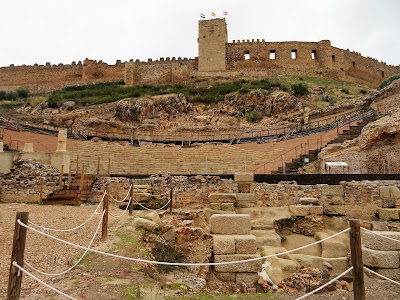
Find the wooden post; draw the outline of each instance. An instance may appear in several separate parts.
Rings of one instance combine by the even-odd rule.
[[[70,189],[71,183],[71,166],[72,168],[71,164],[71,162],[69,166],[68,179],[67,184],[69,189]]]
[[[350,219],[349,222],[350,226],[350,230],[349,234],[350,238],[351,258],[353,269],[352,271],[353,279],[354,300],[365,300],[364,272],[363,268],[362,249],[361,245],[360,224],[360,220]]]
[[[133,214],[133,195],[134,197],[133,192],[133,184],[132,182],[130,193],[130,200],[131,198],[129,205],[129,216],[132,216]]]
[[[43,177],[41,177],[40,182],[40,197],[39,204],[42,205],[43,203],[43,181],[44,183]]]
[[[108,174],[107,172],[108,176],[109,177],[110,177],[111,167],[111,160],[109,157],[108,162]]]
[[[84,174],[85,169],[85,165],[83,163],[82,168],[80,182],[80,189],[82,192],[83,188]]]
[[[77,156],[76,167],[76,173],[75,171],[76,177],[79,173],[79,155]]]
[[[285,164],[285,160],[284,156],[282,156],[282,160],[283,174],[287,173],[286,172],[285,168],[286,168]]]
[[[13,244],[11,258],[7,296],[7,300],[15,300],[19,299],[20,295],[21,286],[22,278],[22,274],[17,267],[13,265],[14,260],[19,266],[23,267],[24,263],[24,254],[26,239],[27,228],[20,225],[17,221],[19,220],[23,223],[27,225],[29,212],[17,212],[16,215],[15,227],[14,231]]]
[[[106,194],[103,201],[103,212],[105,212],[103,217],[102,224],[102,240],[103,240],[107,239],[107,235],[108,219],[109,198],[109,197],[108,193],[106,193]]]
[[[100,157],[98,157],[97,170],[97,174],[99,174],[100,168]]]
[[[172,213],[173,203],[173,188],[171,188],[170,193],[170,204],[169,202],[170,213]]]
[[[61,166],[60,174],[59,185],[59,189],[62,189],[63,179],[64,165]]]

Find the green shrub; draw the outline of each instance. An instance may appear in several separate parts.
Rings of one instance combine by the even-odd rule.
[[[340,91],[345,94],[350,94],[349,90],[344,88],[345,89],[341,89]]]
[[[282,91],[286,92],[290,89],[285,85],[281,85],[280,88]]]
[[[251,110],[253,111],[246,112],[245,115],[245,119],[249,122],[256,122],[261,119],[260,113],[256,110]]]
[[[20,89],[16,90],[16,91],[18,98],[24,99],[28,98],[29,94],[29,90],[27,89]]]
[[[293,83],[291,86],[292,91],[295,96],[301,96],[306,95],[310,92],[308,92],[308,87],[306,83],[300,82],[296,82],[298,83]]]
[[[0,100],[5,100],[6,98],[6,92],[4,91],[0,91]]]
[[[390,77],[385,80],[382,81],[379,85],[379,89],[383,89],[385,87],[389,85],[395,80],[400,79],[400,74],[396,74]]]
[[[367,92],[365,89],[363,89],[359,91],[359,93],[364,95],[368,93]]]
[[[332,98],[329,102],[330,105],[332,106],[337,103],[337,99]]]
[[[239,93],[245,94],[249,92],[249,89],[246,87],[242,87],[239,89]]]
[[[8,100],[15,101],[18,97],[16,92],[7,92],[5,95],[5,99]]]

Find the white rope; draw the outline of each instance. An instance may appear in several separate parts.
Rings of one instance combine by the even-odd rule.
[[[129,201],[126,206],[126,207],[122,213],[123,214],[121,214],[117,216],[112,214],[110,210],[109,213],[109,214],[114,217],[117,218],[121,217],[125,214],[128,209],[131,202],[131,198],[132,199],[130,196]]]
[[[163,206],[161,208],[155,209],[151,209],[144,206],[138,202],[134,199],[133,199],[135,203],[139,205],[141,207],[147,210],[152,211],[158,211],[164,209],[171,201],[171,199],[169,199],[167,203]]]
[[[382,278],[383,279],[387,280],[391,282],[400,286],[400,282],[395,281],[391,279],[376,272],[364,266],[363,268],[368,271],[377,276]]]
[[[400,240],[385,236],[386,235],[379,234],[375,232],[362,227],[360,228],[366,231],[381,237],[388,239],[393,241],[400,242]]]
[[[85,250],[85,252],[83,254],[75,264],[66,270],[59,273],[47,273],[39,270],[34,267],[29,263],[25,260],[24,261],[25,264],[30,268],[36,272],[40,273],[40,274],[48,276],[57,276],[62,275],[67,273],[76,267],[84,257],[87,253],[90,250]],[[98,232],[102,223],[103,218],[105,213],[105,211],[103,211],[103,214],[100,220],[97,228],[88,246],[89,249],[91,247]]]
[[[331,284],[335,281],[340,278],[344,275],[351,271],[354,268],[352,267],[351,267],[339,275],[334,278],[330,281],[318,288],[300,297],[295,299],[296,300],[300,300],[305,298],[321,290]]]
[[[155,264],[163,265],[182,266],[201,266],[224,265],[242,263],[260,260],[272,257],[279,256],[286,254],[317,244],[341,234],[350,230],[350,227],[344,230],[333,235],[316,242],[294,249],[283,252],[277,254],[273,254],[265,256],[243,260],[237,261],[221,262],[205,263],[176,263],[166,262],[152,261],[144,259],[132,258],[104,252],[79,245],[66,241],[48,234],[40,231],[27,225],[23,223],[18,219],[17,223],[18,222],[21,226],[58,241],[81,249],[92,251],[92,252],[121,259],[138,262],[148,263]]]
[[[129,189],[125,197],[123,198],[125,199],[119,200],[118,200],[115,198],[108,192],[107,193],[110,197],[111,198],[116,202],[120,202],[119,203],[123,202],[127,199],[129,195],[133,185],[131,184]]]
[[[79,300],[75,298],[66,294],[51,286],[41,280],[29,272],[25,270],[25,269],[18,265],[16,261],[14,261],[13,264],[16,267],[21,271],[29,276],[33,279],[50,289],[63,296],[69,299],[74,300]]]
[[[172,190],[170,189],[168,190],[162,194],[153,194],[150,196],[157,197],[161,197],[167,194]]]
[[[85,221],[81,224],[73,228],[67,229],[54,229],[45,227],[41,225],[36,224],[30,221],[28,221],[28,223],[40,228],[44,231],[64,232],[72,231],[78,229],[83,226],[87,223],[92,219],[94,215],[96,215],[99,208],[103,201],[106,194],[106,192],[105,191],[100,202],[96,208],[91,216]]]

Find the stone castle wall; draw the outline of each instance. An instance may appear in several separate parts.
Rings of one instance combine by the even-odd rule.
[[[0,68],[0,90],[11,91],[20,88],[28,88],[32,94],[36,94],[47,93],[66,86],[88,84],[98,82],[123,80],[125,72],[125,64],[119,61],[114,65],[109,65],[100,61],[99,62],[87,59],[83,62],[74,62],[70,65],[58,64],[60,65],[52,65],[48,63],[41,65],[36,64],[32,66],[16,66],[12,65],[8,67],[4,67]]]

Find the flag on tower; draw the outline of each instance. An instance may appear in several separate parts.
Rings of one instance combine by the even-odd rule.
[[[216,14],[212,12],[211,15],[213,17],[217,16],[216,15]]]
[[[200,12],[200,17],[203,18],[205,18],[205,14],[201,13]]]
[[[228,15],[228,12],[224,11],[223,10],[223,14],[224,16]]]

